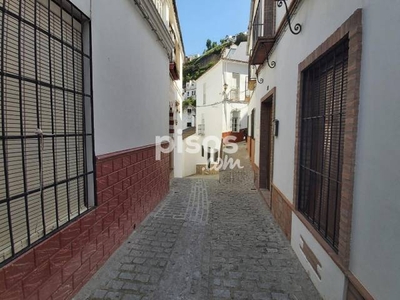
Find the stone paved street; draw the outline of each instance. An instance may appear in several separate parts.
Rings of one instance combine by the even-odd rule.
[[[293,252],[289,244],[253,185],[250,167],[246,164],[245,168],[241,170],[222,172],[220,179],[202,177],[174,180],[169,195],[139,227],[81,291],[75,299],[142,299],[167,300],[239,299],[308,300],[321,299]]]

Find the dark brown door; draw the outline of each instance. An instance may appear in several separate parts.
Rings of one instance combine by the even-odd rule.
[[[272,108],[272,96],[271,98],[261,103],[261,109],[260,135],[260,188],[271,190],[272,163],[272,145],[273,141],[272,130],[273,123]]]

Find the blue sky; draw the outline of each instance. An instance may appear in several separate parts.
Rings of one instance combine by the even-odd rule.
[[[250,7],[251,0],[176,0],[185,49],[185,55],[201,54],[206,47],[206,41],[208,38],[219,43],[219,41],[227,35],[233,35],[243,31],[247,31]]]

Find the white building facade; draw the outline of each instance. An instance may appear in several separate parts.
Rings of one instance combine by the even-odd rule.
[[[183,107],[184,98],[182,94],[183,70],[183,64],[185,56],[181,30],[175,1],[169,0],[162,1],[158,0],[163,3],[169,12],[169,31],[174,44],[174,50],[171,62],[170,63],[170,130],[169,132],[174,141],[178,141],[182,138],[178,133],[178,128],[182,128],[185,124],[184,118],[186,117]],[[182,160],[181,153],[175,149],[170,154],[170,163],[171,175],[174,177],[181,177],[182,169],[182,164],[179,162]]]
[[[170,112],[174,120],[181,121],[182,85],[180,81],[184,56],[175,1],[136,1],[76,0],[70,1],[28,0],[24,1],[5,1],[0,5],[3,28],[1,35],[1,76],[2,156],[0,160],[0,289],[1,299],[26,299],[71,298],[165,196],[169,190],[171,159],[166,153],[156,160],[155,136],[169,136]]]
[[[188,83],[187,81],[184,91],[184,98],[185,100],[189,98],[197,99],[196,98],[196,81],[192,80],[191,79]]]
[[[248,57],[246,51],[247,43],[242,43],[238,47],[235,45],[225,50],[220,60],[196,81],[197,88],[196,115],[197,130],[196,135],[191,137],[196,139],[201,146],[201,152],[193,154],[185,154],[185,176],[191,175],[202,169],[210,166],[209,162],[216,163],[220,155],[221,141],[224,136],[236,136],[236,142],[242,141],[247,127],[247,103],[245,98],[246,92],[247,68]],[[218,142],[207,142],[211,136],[220,141]]]
[[[183,93],[184,101],[187,101],[186,106],[184,102],[182,120],[182,129],[184,130],[188,128],[195,127],[196,125],[196,107],[195,103],[196,99],[196,81],[192,80],[190,80],[190,81],[186,83]]]
[[[182,120],[182,124],[183,130],[184,130],[188,128],[195,127],[196,125],[196,106],[189,105],[183,108]]]
[[[251,85],[256,84],[249,106],[250,123],[248,145],[259,187],[278,222],[289,239],[296,254],[324,299],[397,299],[399,294],[400,240],[394,237],[392,229],[400,227],[398,194],[400,177],[399,159],[395,159],[400,140],[398,136],[400,104],[395,82],[400,81],[400,60],[397,53],[400,38],[396,32],[399,22],[400,1],[318,1],[314,0],[288,1],[291,29],[288,24],[285,3],[281,1],[256,0],[251,2],[249,49],[252,72]],[[387,28],[384,33],[379,28]]]

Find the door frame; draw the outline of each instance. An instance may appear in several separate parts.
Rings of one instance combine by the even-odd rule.
[[[260,140],[259,173],[259,189],[266,189],[271,192],[273,180],[274,158],[274,147],[275,137],[273,127],[274,122],[275,118],[275,110],[276,88],[274,87],[261,99],[260,118]],[[266,117],[269,125],[269,131],[264,130],[263,122],[265,121]],[[269,145],[267,140],[270,140]],[[265,116],[266,113],[270,115]]]

